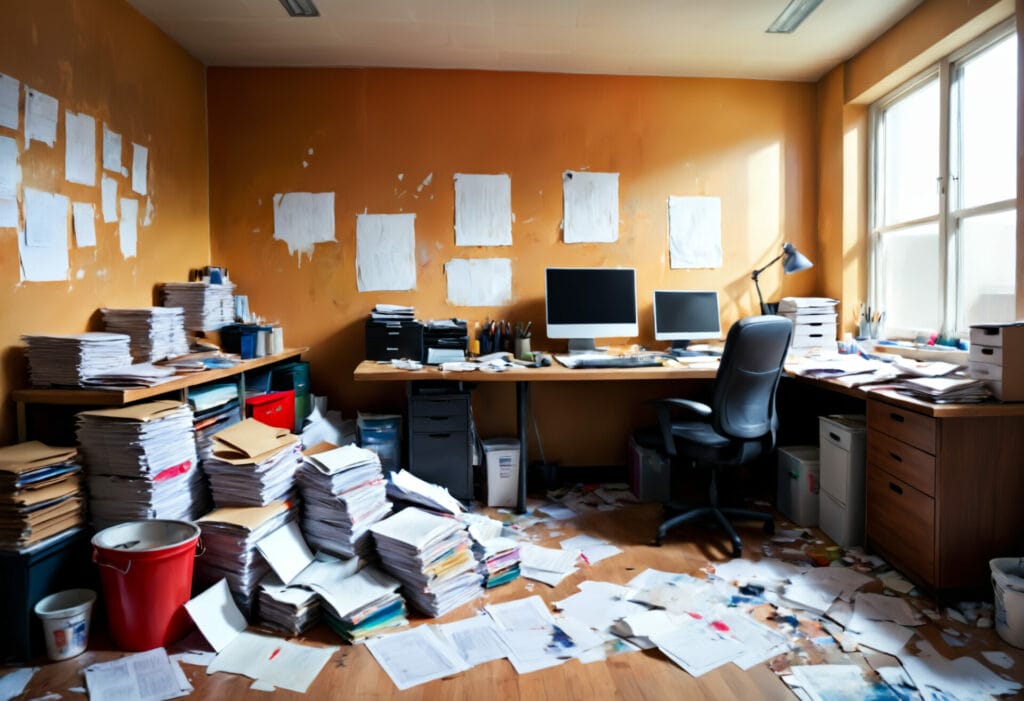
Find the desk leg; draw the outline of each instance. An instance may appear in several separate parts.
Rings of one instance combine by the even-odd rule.
[[[519,444],[519,479],[517,505],[516,509],[519,514],[526,513],[527,472],[528,460],[527,450],[528,446],[528,438],[527,434],[528,418],[527,414],[530,401],[530,386],[528,381],[516,381],[517,416],[517,428]]]
[[[19,401],[16,404],[17,438],[19,442],[23,442],[27,440],[27,426],[26,407],[25,402]]]

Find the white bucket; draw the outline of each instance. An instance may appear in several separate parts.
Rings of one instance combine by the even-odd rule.
[[[1024,558],[1009,557],[990,559],[990,564],[994,593],[996,630],[1002,639],[1015,647],[1024,648]]]
[[[72,658],[84,652],[87,646],[91,612],[96,596],[94,591],[86,589],[74,589],[55,593],[44,598],[35,605],[34,610],[42,622],[48,657],[55,661]]]

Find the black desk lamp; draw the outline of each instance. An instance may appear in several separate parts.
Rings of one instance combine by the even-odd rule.
[[[783,248],[783,253],[773,259],[766,265],[753,271],[751,277],[755,284],[762,314],[774,314],[777,310],[777,305],[765,303],[758,282],[759,275],[782,258],[784,273],[788,274],[812,268],[814,264],[807,258],[795,249],[791,243],[784,243]]]

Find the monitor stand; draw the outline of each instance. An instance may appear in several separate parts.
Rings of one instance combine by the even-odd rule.
[[[592,338],[582,338],[578,339],[569,339],[567,347],[570,355],[574,354],[593,353],[597,351],[595,344],[595,340]]]
[[[689,340],[676,340],[672,342],[672,346],[668,349],[670,354],[676,357],[696,357],[705,356],[706,354],[702,352],[688,350]]]

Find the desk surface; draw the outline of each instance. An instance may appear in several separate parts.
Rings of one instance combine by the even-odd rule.
[[[389,364],[363,360],[354,370],[354,381],[408,381],[447,380],[473,382],[593,381],[603,381],[710,379],[715,377],[717,369],[708,367],[694,367],[685,365],[626,368],[583,368],[570,369],[557,364],[536,368],[518,367],[501,372],[468,371],[464,372],[443,372],[431,365],[415,371],[397,369]]]

